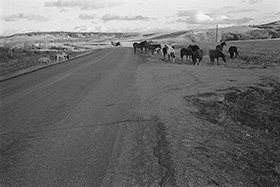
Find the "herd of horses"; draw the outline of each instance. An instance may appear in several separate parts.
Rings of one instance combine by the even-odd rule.
[[[164,61],[167,55],[169,61],[175,63],[176,56],[175,53],[175,46],[173,46],[166,44],[160,44],[150,43],[145,40],[139,43],[135,42],[134,44],[133,42],[134,53],[136,53],[139,48],[142,52],[144,49],[145,53],[149,52],[149,50],[152,54],[161,52],[163,56]],[[203,56],[204,53],[202,49],[197,45],[190,45],[186,48],[181,48],[180,51],[180,56],[182,61],[186,55],[186,60],[192,60],[192,61],[194,65],[198,65],[201,63]],[[208,54],[211,62],[214,63],[215,59],[217,60],[217,65],[219,65],[219,58],[223,58],[222,59],[226,64],[226,56],[223,52],[223,49],[226,45],[225,41],[224,41],[217,45],[215,49],[210,49]],[[228,51],[230,55],[230,58],[237,58],[239,55],[237,51],[237,47],[235,46],[230,46]],[[69,59],[69,55],[63,52],[61,53],[60,53],[55,56],[56,62],[58,62],[61,60],[67,60]],[[42,57],[38,59],[38,60],[40,64],[50,64],[51,62],[50,58],[48,57]],[[111,42],[111,45],[115,47],[120,47],[123,45],[119,42]]]
[[[140,49],[142,52],[144,48],[145,50],[145,54],[147,51],[151,51],[153,55],[155,51],[156,52],[157,52],[161,51],[163,55],[164,60],[166,55],[168,56],[168,60],[172,61],[174,64],[175,60],[175,51],[174,46],[169,45],[165,44],[166,45],[158,44],[153,44],[146,41],[142,41],[144,42],[136,43],[138,42],[133,43],[134,53],[136,53],[137,49]]]
[[[55,56],[56,62],[58,62],[64,60],[68,60],[70,59],[68,54],[67,54],[63,52],[61,53],[60,53]],[[49,57],[42,57],[38,59],[40,65],[41,64],[51,64],[52,61],[51,60]]]
[[[137,42],[133,43],[134,53],[136,53],[139,48],[142,52],[144,48],[144,50],[146,54],[149,50],[153,54],[156,52],[161,52],[164,60],[166,55],[168,56],[168,60],[172,61],[174,64],[176,58],[175,53],[175,47],[170,45],[162,44],[158,44],[150,43],[146,41],[142,41],[144,42],[137,43]],[[185,55],[187,60],[193,59],[192,60],[193,64],[195,65],[199,65],[202,60],[203,56],[203,50],[197,45],[190,45],[186,48],[181,48],[180,50],[180,54],[181,60],[183,60]],[[226,56],[223,52],[223,49],[226,45],[225,41],[223,41],[218,45],[217,45],[215,49],[210,49],[208,54],[209,54],[210,61],[214,64],[216,58],[217,61],[217,65],[219,65],[219,58],[223,58],[222,59],[226,64]],[[235,46],[230,46],[229,50],[228,51],[230,55],[230,58],[237,58],[239,55],[237,51],[237,47]]]

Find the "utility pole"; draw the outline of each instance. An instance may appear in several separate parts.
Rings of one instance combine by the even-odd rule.
[[[216,27],[216,42],[218,42],[218,24]]]

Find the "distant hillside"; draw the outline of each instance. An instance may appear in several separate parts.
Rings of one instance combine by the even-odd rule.
[[[212,42],[216,42],[216,28],[211,29],[206,29],[194,30],[160,33],[111,33],[87,32],[69,32],[65,31],[45,32],[35,32],[16,34],[6,37],[0,37],[0,45],[11,43],[12,46],[16,43],[24,44],[33,43],[60,43],[83,42],[100,42],[98,43],[115,41],[130,42],[141,41],[145,40],[162,43],[178,44],[193,43]],[[219,28],[218,37],[218,41],[223,40],[227,41],[236,40],[261,39],[276,38],[280,38],[280,20],[266,24],[247,26],[240,26],[223,28]]]
[[[72,32],[60,31],[57,31],[53,32],[33,32],[16,34],[9,36],[0,38],[0,44],[3,43],[35,43],[33,42],[40,43],[59,43],[64,42],[62,43],[71,42],[97,42],[112,41],[116,41],[124,39],[129,39],[138,36],[138,34],[136,33],[110,33],[88,32]]]
[[[221,28],[218,29],[218,41],[223,40],[227,41],[238,40],[244,40],[263,39],[280,38],[280,20],[273,22],[269,23],[260,25],[248,26],[240,26]],[[211,29],[207,29],[183,31],[164,34],[154,37],[149,36],[151,40],[155,40],[160,42],[175,43],[193,43],[212,42],[216,42],[216,29],[215,28]]]
[[[280,38],[280,31],[273,28],[261,28],[249,26],[236,26],[238,27],[234,27],[220,28],[218,30],[218,41],[222,40],[226,41],[241,40],[264,39],[275,38]],[[149,36],[151,37],[149,39],[154,41],[154,40],[158,42],[175,43],[179,44],[182,43],[195,43],[212,42],[216,42],[216,30],[214,27],[213,29],[195,30],[183,31],[164,34],[154,37]]]
[[[280,31],[280,20],[276,21],[270,23],[258,25],[254,25],[253,27],[263,29],[273,29],[277,31]]]

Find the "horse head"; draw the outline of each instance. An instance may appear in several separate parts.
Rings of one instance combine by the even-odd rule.
[[[223,46],[227,46],[224,40],[220,45]]]

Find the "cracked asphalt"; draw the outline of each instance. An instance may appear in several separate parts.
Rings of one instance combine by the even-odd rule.
[[[164,134],[158,135],[159,125],[157,119],[138,116],[137,107],[139,100],[135,83],[135,79],[137,67],[144,62],[143,56],[133,54],[132,48],[111,48],[89,55],[14,78],[0,83],[1,91],[1,98],[0,109],[1,113],[0,138],[0,186],[17,186],[21,187],[28,186],[105,186],[163,186],[163,176],[167,176],[166,172],[170,171],[159,160],[166,148],[161,149],[159,145],[164,141]],[[169,161],[165,159],[167,166]],[[158,155],[154,154],[157,149]]]

